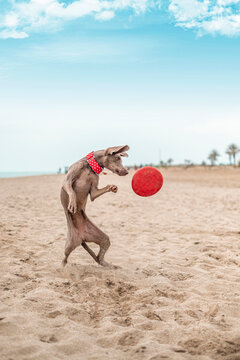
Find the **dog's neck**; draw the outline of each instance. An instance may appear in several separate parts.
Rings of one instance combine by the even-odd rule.
[[[95,159],[101,168],[104,168],[105,167],[104,164],[105,151],[104,150],[101,150],[97,151],[93,151],[93,154]]]

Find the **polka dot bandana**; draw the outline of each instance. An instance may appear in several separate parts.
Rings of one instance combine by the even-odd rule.
[[[93,152],[90,153],[86,156],[87,160],[87,161],[89,165],[96,174],[100,174],[103,170],[97,162],[94,157]]]

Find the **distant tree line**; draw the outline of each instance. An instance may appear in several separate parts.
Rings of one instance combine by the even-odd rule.
[[[229,159],[229,164],[232,165],[232,164],[236,165],[236,155],[240,152],[240,148],[235,144],[233,143],[228,146],[225,153],[228,155]],[[220,155],[217,150],[215,150],[215,149],[211,151],[208,157],[208,158],[210,161],[212,166],[214,166],[217,160]]]
[[[229,165],[233,165],[232,164],[236,165],[237,155],[239,152],[240,154],[240,149],[236,144],[232,143],[227,148],[225,152],[228,155],[229,159]],[[171,157],[166,161],[160,161],[158,165],[152,164],[154,163],[142,164],[128,167],[129,169],[133,167],[135,170],[146,166],[152,166],[156,167],[160,166],[161,167],[165,167],[165,168],[172,165],[174,161]],[[213,149],[209,154],[208,157],[209,162],[210,160],[211,166],[215,165],[220,155],[217,150]],[[194,166],[194,163],[190,160],[185,159],[183,164],[186,169],[190,167]],[[64,173],[66,174],[68,170],[68,166],[65,166],[63,169],[61,168],[58,169],[58,174]],[[202,161],[201,165],[206,167],[207,163],[204,161]],[[240,166],[240,161],[238,162],[239,166]]]
[[[229,158],[229,165],[233,165],[232,164],[236,165],[237,155],[240,151],[240,149],[236,144],[232,143],[227,147],[226,152]],[[214,166],[216,163],[220,155],[218,151],[214,149],[214,150],[211,151],[208,156],[208,160],[210,160],[211,166]],[[171,158],[165,162],[161,160],[159,165],[162,167],[166,167],[171,166],[174,160]],[[187,168],[195,165],[194,164],[191,160],[186,160],[188,159],[184,160],[184,167]],[[204,160],[201,164],[202,166],[206,166],[207,164]],[[239,167],[240,165],[240,160],[239,162]]]

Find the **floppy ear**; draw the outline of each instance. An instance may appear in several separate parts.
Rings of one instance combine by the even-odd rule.
[[[123,146],[119,146],[107,148],[105,152],[105,155],[112,155],[120,153],[122,153],[129,150],[129,146],[127,145]]]
[[[122,152],[121,154],[120,152],[120,156],[124,157],[128,157],[128,154],[126,152]]]

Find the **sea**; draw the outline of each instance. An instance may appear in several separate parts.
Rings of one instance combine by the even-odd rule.
[[[56,171],[55,173],[53,172],[0,172],[0,178],[12,178],[17,177],[34,176],[43,175],[56,174]]]

